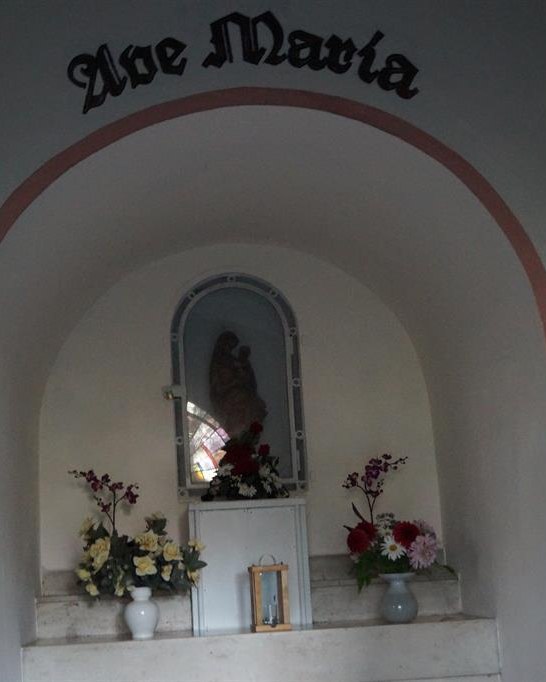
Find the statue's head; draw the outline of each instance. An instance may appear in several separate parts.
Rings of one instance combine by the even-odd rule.
[[[250,347],[245,345],[246,346],[241,346],[239,349],[239,356],[240,360],[245,361],[248,359],[251,353]]]
[[[232,350],[238,345],[239,341],[237,335],[233,332],[228,330],[220,334],[216,342],[216,348],[222,348],[228,350]]]

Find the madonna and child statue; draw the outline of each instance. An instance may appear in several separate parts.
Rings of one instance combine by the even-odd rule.
[[[271,455],[269,444],[260,443],[263,428],[262,424],[267,414],[266,404],[259,394],[254,370],[250,359],[251,351],[248,345],[239,345],[239,337],[230,330],[221,333],[215,343],[211,360],[209,375],[211,408],[215,418],[230,438],[223,446],[224,453],[215,475],[210,482],[208,491],[202,496],[202,500],[209,501],[215,499],[256,499],[288,497],[288,492],[279,475],[278,466],[278,456]]]
[[[246,345],[239,345],[239,337],[232,331],[227,330],[221,333],[215,342],[210,365],[209,375],[210,399],[214,417],[221,425],[230,438],[235,437],[254,423],[263,423],[267,413],[266,404],[259,394],[254,370],[250,359],[251,353],[250,347]]]

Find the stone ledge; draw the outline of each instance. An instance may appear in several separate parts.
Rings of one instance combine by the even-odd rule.
[[[122,612],[125,601],[109,597],[102,598],[98,601],[81,592],[77,593],[74,574],[70,571],[50,574],[44,578],[44,586],[50,594],[37,600],[37,633],[40,638],[95,636],[101,634],[110,636],[126,632]],[[346,621],[359,622],[374,618],[378,612],[380,599],[386,588],[381,580],[373,581],[371,585],[358,592],[355,577],[348,575],[353,565],[349,558],[343,555],[311,557],[311,593],[314,623],[333,624]],[[412,589],[419,603],[420,616],[458,614],[461,609],[459,585],[456,577],[444,569],[435,569],[412,579]],[[173,631],[192,630],[191,603],[189,596],[166,595],[154,596],[160,606],[160,616],[159,631]]]
[[[85,595],[46,596],[37,601],[37,632],[39,638],[78,637],[121,634],[126,631],[122,613],[127,600],[112,598],[93,599]],[[380,600],[386,588],[382,582],[372,584],[359,593],[355,581],[344,584],[334,584],[329,581],[314,582],[311,591],[313,610],[313,619],[316,624],[335,624],[339,622],[361,622],[374,618],[378,612]],[[461,609],[459,586],[457,582],[438,580],[434,581],[418,581],[411,586],[419,604],[419,614],[423,616],[436,615],[443,616],[457,614]],[[154,596],[160,608],[159,631],[172,631],[191,630],[192,625],[190,596],[166,596]]]
[[[315,623],[332,623],[347,621],[357,621],[374,618],[379,612],[380,601],[387,587],[382,583],[373,583],[359,593],[354,582],[348,585],[325,585],[320,587],[317,583],[312,586],[313,619]],[[461,610],[461,604],[459,586],[457,582],[448,581],[422,582],[410,585],[412,590],[418,602],[420,616],[445,616],[458,614]]]
[[[86,637],[100,635],[112,636],[126,631],[123,615],[123,609],[129,600],[114,598],[103,598],[96,600],[84,595],[64,595],[39,598],[36,607],[37,631],[38,637],[48,639],[63,637],[70,638]],[[190,596],[166,595],[154,597],[160,607],[160,619],[157,632],[166,632],[192,629],[191,605]]]
[[[24,682],[103,682],[114,680],[118,682],[177,682],[181,679],[206,682],[240,682],[243,678],[249,681],[277,682],[281,679],[302,682],[360,682],[428,680],[464,677],[477,678],[499,674],[496,625],[494,620],[459,618],[421,619],[409,625],[378,625],[374,623],[313,629],[282,633],[216,635],[205,637],[192,637],[185,633],[164,634],[151,641],[135,642],[123,637],[110,638],[99,637],[82,640],[48,640],[23,648]]]

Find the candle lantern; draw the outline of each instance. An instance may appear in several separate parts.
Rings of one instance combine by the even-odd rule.
[[[288,565],[274,563],[269,565],[253,565],[248,568],[250,579],[253,616],[253,632],[284,631],[291,630],[288,591]]]

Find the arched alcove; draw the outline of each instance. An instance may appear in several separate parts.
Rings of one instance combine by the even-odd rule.
[[[174,314],[170,329],[171,354],[173,386],[166,390],[175,398],[174,408],[179,487],[181,494],[203,493],[219,466],[218,454],[225,443],[256,421],[264,425],[263,437],[277,454],[279,474],[289,489],[304,489],[306,485],[305,437],[298,327],[295,314],[282,291],[267,282],[243,273],[226,273],[194,284],[183,296]]]
[[[72,468],[116,471],[115,476],[140,483],[140,507],[123,520],[124,528],[139,531],[142,514],[159,508],[183,536],[187,533],[186,512],[187,500],[178,498],[175,434],[170,404],[162,399],[162,388],[171,372],[169,324],[181,290],[191,291],[201,279],[200,263],[206,262],[212,272],[245,272],[282,290],[297,316],[301,342],[301,372],[305,394],[305,415],[309,472],[307,503],[309,511],[309,547],[313,556],[345,552],[344,523],[352,522],[351,501],[362,502],[341,487],[347,473],[359,467],[367,453],[388,450],[408,454],[411,465],[392,481],[388,505],[401,515],[410,515],[415,504],[437,529],[442,527],[430,411],[425,383],[414,348],[396,317],[363,285],[330,264],[293,249],[261,245],[238,244],[193,248],[143,267],[115,284],[91,307],[66,340],[56,360],[47,383],[41,417],[41,470],[42,562],[45,570],[66,570],[76,561],[80,550],[77,535],[79,515],[94,512],[64,472]],[[47,493],[55,484],[64,494],[51,498]]]
[[[31,183],[33,204],[18,201],[21,192],[3,210],[4,227],[28,206],[3,242],[1,283],[5,299],[5,344],[30,357],[33,376],[21,380],[39,395],[56,353],[78,320],[113,283],[152,260],[189,248],[230,241],[284,245],[324,259],[363,282],[394,310],[412,337],[423,365],[431,402],[447,545],[452,561],[463,570],[463,597],[467,609],[476,613],[497,613],[505,637],[519,637],[522,623],[515,615],[517,604],[534,634],[541,619],[532,594],[541,584],[537,573],[524,596],[502,587],[516,584],[524,562],[528,566],[540,559],[533,538],[545,532],[542,515],[527,521],[525,501],[541,499],[540,481],[544,472],[541,425],[545,402],[544,340],[535,295],[543,306],[540,289],[543,274],[521,233],[508,235],[522,246],[534,289],[530,288],[526,272],[480,196],[481,202],[448,170],[409,145],[382,132],[326,113],[287,109],[273,105],[212,111],[164,122],[131,135],[87,158],[81,149],[72,151],[71,162],[49,175],[59,179],[42,194],[44,173],[37,175]],[[30,342],[36,328],[45,330],[39,345]],[[537,646],[532,633],[525,646]],[[498,210],[510,224],[514,216]],[[207,275],[208,263],[202,262],[202,275]],[[352,311],[350,295],[343,304]],[[88,143],[87,152],[101,149]],[[494,193],[483,191],[495,203]]]

